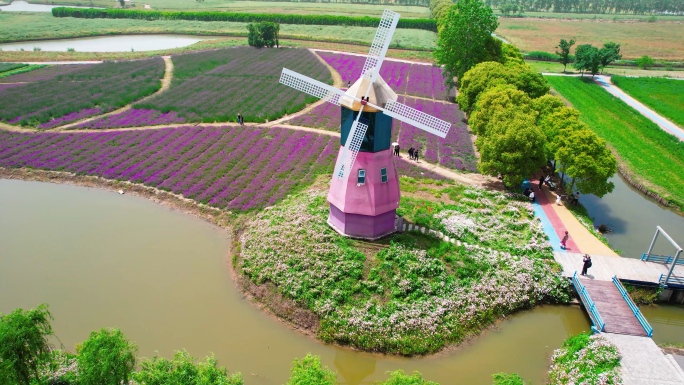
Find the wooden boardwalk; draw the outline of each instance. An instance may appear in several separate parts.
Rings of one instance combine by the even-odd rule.
[[[624,334],[636,336],[647,336],[646,332],[615,285],[612,281],[602,281],[580,278],[580,280],[587,290],[605,324],[604,332],[609,333]]]
[[[653,262],[630,258],[596,255],[590,254],[592,259],[592,266],[588,272],[587,278],[595,280],[606,281],[610,281],[614,275],[619,279],[628,281],[658,284],[661,274],[667,275],[669,267],[662,263]],[[583,263],[582,258],[583,254],[579,253],[563,252],[554,252],[554,258],[563,268],[562,275],[566,277],[572,277],[575,272],[581,272]],[[672,276],[679,277],[684,277],[684,265],[677,265]]]

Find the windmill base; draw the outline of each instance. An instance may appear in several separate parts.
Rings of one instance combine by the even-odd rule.
[[[358,214],[344,213],[331,203],[330,205],[330,214],[327,223],[340,234],[348,237],[372,240],[378,239],[395,232],[395,222],[396,210],[392,210],[376,216],[370,216]]]

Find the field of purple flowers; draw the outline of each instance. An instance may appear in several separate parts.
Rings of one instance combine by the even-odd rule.
[[[399,101],[419,110],[433,115],[451,123],[452,127],[446,138],[442,139],[410,125],[397,121],[393,125],[393,140],[397,141],[405,151],[412,147],[420,150],[421,157],[432,163],[437,163],[448,168],[476,172],[476,160],[473,145],[466,125],[463,121],[464,115],[456,104],[409,97],[399,96]],[[340,107],[327,103],[323,103],[308,113],[287,121],[287,124],[318,128],[338,132],[340,125]]]
[[[86,65],[76,68],[59,68],[49,71],[39,70],[19,75],[31,82],[20,87],[7,88],[0,90],[0,98],[3,102],[0,111],[0,120],[10,123],[48,128],[63,124],[102,112],[114,110],[157,91],[161,85],[160,80],[164,73],[164,61],[158,57],[152,59],[103,63],[94,65]]]
[[[33,82],[49,80],[61,75],[65,75],[74,72],[90,68],[94,65],[82,64],[71,64],[67,65],[52,65],[29,72],[18,74],[3,78],[0,78],[0,83],[33,83]]]
[[[164,113],[154,110],[142,109],[130,109],[120,113],[100,118],[74,126],[73,129],[95,129],[118,128],[155,125],[164,125],[176,123],[183,123],[184,119],[178,116],[175,111]]]
[[[109,179],[130,181],[170,191],[216,207],[243,210],[262,208],[275,203],[298,188],[310,185],[318,174],[331,174],[339,146],[339,138],[326,135],[275,127],[271,128],[249,128],[238,126],[217,127],[183,127],[136,131],[118,131],[83,133],[60,133],[48,132],[33,134],[0,131],[0,167],[26,167],[99,176]],[[401,174],[413,177],[443,179],[437,175],[420,169],[413,164],[402,160],[397,163]]]
[[[397,94],[405,94],[441,100],[445,100],[447,96],[447,91],[444,85],[444,80],[441,68],[429,65],[415,64],[385,60],[381,68],[380,75]],[[345,84],[349,81],[354,82],[359,78],[365,61],[365,57],[355,55],[325,52],[316,53],[332,66],[341,76]]]
[[[274,120],[288,113],[293,113],[316,99],[289,87],[279,84],[281,69],[285,67],[325,82],[332,84],[330,72],[311,52],[305,49],[255,49],[250,46],[172,56],[174,71],[174,78],[169,90],[136,107],[164,112],[175,111],[188,122],[220,122],[235,121],[238,113],[242,114],[246,122],[263,122],[267,120]]]

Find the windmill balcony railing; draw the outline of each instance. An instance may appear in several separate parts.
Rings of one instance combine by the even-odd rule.
[[[646,332],[648,337],[652,337],[653,329],[640,311],[640,310],[629,296],[626,290],[620,281],[619,281],[615,275],[612,279],[615,285],[639,322]]]
[[[603,332],[605,328],[605,323],[599,313],[585,286],[581,282],[578,276],[576,270],[572,278],[572,282],[579,296],[585,307],[589,313],[591,319],[594,325],[595,330],[599,332]]]

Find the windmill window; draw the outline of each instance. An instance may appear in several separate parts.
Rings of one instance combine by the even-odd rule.
[[[381,168],[380,171],[381,177],[381,181],[382,183],[386,183],[388,182],[387,169],[385,168]]]
[[[358,170],[357,185],[363,185],[365,184],[366,172],[364,169],[360,169]]]

